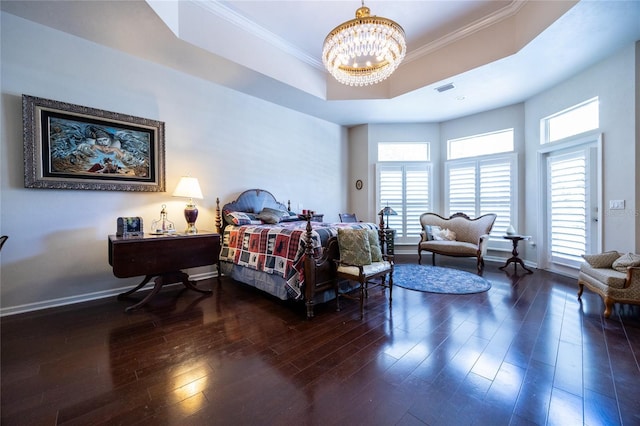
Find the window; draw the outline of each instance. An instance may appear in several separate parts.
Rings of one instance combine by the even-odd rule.
[[[421,161],[425,162],[430,161],[430,147],[429,143],[415,142],[404,143],[396,142],[382,142],[378,144],[378,161],[382,162],[395,161]]]
[[[472,136],[463,138],[448,140],[447,145],[447,158],[450,160],[502,153],[514,151],[514,142],[513,129],[508,129],[500,131]]]
[[[497,217],[492,230],[492,235],[504,235],[508,226],[516,223],[516,200],[514,187],[517,181],[516,170],[517,158],[515,154],[478,159],[449,161],[445,166],[445,198],[445,204],[449,215],[459,212],[462,212],[473,218],[489,213],[496,213]]]
[[[396,243],[414,243],[421,231],[419,217],[423,213],[431,210],[431,171],[429,143],[391,143],[385,142],[378,144],[377,185],[377,202],[380,209],[388,205],[398,214],[394,216],[389,216],[389,227],[396,230]]]
[[[549,143],[584,133],[588,131],[597,129],[599,126],[599,101],[597,97],[545,118],[541,120],[541,134],[543,135],[541,143]]]

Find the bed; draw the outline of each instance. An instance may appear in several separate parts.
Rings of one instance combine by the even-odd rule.
[[[269,191],[258,189],[250,189],[240,194],[237,199],[220,207],[219,200],[216,207],[216,224],[222,240],[220,257],[221,273],[235,280],[254,287],[283,300],[297,300],[305,302],[307,318],[314,317],[314,304],[326,302],[335,298],[336,269],[333,260],[339,258],[338,242],[336,237],[338,228],[359,228],[378,229],[377,224],[364,222],[354,223],[328,223],[312,222],[312,216],[296,214],[290,211],[290,206],[277,201]]]

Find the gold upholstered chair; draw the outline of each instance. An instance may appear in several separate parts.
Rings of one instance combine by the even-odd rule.
[[[585,262],[581,264],[578,279],[578,298],[580,300],[585,286],[590,290],[601,296],[605,306],[604,317],[609,318],[614,303],[640,304],[640,255],[631,253],[623,254],[616,251],[611,251],[603,253],[590,255],[583,255]]]

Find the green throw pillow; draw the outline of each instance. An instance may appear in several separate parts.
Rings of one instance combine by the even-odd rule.
[[[346,229],[338,228],[338,240],[340,255],[340,262],[351,265],[360,266],[371,264],[371,254],[368,234],[366,229]]]
[[[379,262],[383,260],[382,255],[382,251],[380,246],[379,239],[378,231],[373,229],[367,229],[368,236],[370,248],[371,258],[371,262]]]
[[[589,265],[594,268],[611,268],[614,261],[615,261],[620,257],[620,253],[616,251],[609,251],[604,253],[589,255],[581,255]]]

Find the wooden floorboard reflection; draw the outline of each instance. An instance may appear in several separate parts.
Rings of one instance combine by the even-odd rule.
[[[542,271],[531,274],[499,271],[499,264],[488,263],[484,275],[493,285],[487,293],[457,296],[416,292],[396,287],[391,309],[387,297],[377,289],[371,292],[361,321],[357,301],[343,300],[343,310],[336,313],[334,301],[317,306],[314,320],[305,320],[305,305],[277,300],[223,277],[222,285],[211,279],[201,284],[215,289],[210,297],[168,286],[142,311],[125,314],[124,308],[135,301],[118,301],[113,298],[1,318],[1,425],[96,425],[100,424],[181,425],[301,424],[308,425],[547,425],[640,425],[640,306],[617,305],[609,321],[604,319],[601,298],[585,290],[582,303],[576,299],[577,280]],[[475,272],[473,260],[438,258],[439,265]],[[400,262],[416,262],[414,256],[399,256]]]

